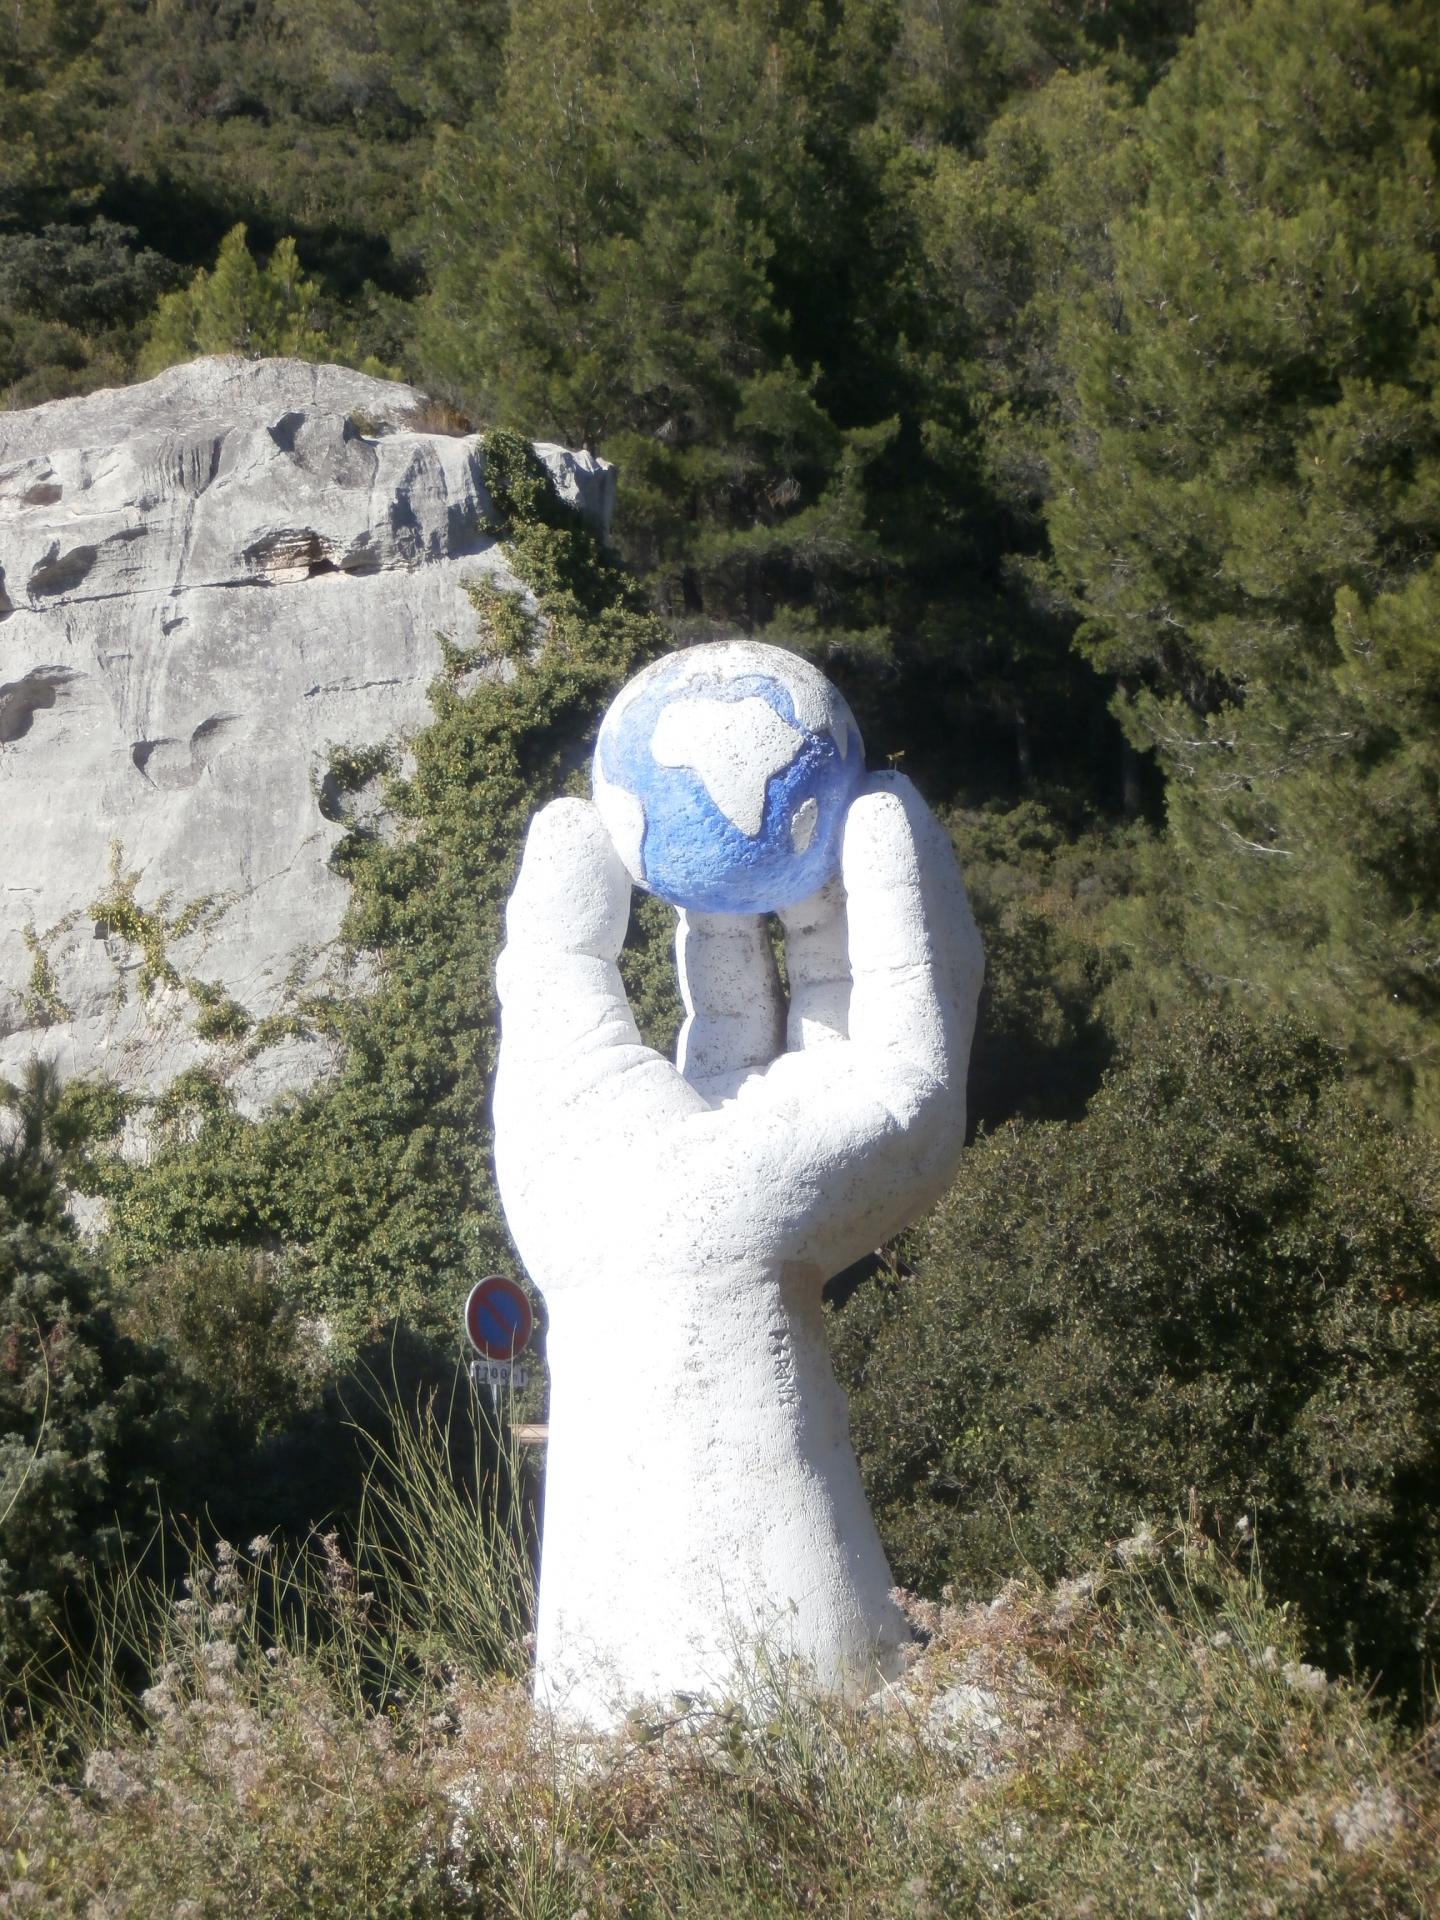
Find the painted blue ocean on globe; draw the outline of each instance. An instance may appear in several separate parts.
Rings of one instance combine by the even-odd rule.
[[[695,646],[654,663],[624,687],[602,722],[594,762],[594,800],[620,856],[638,885],[691,911],[757,913],[792,906],[822,886],[837,869],[844,816],[864,777],[863,744],[847,703],[816,667],[785,650],[746,640]]]

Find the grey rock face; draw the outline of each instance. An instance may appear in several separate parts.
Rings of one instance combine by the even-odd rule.
[[[217,1009],[234,1000],[255,1022],[299,1009],[308,994],[350,988],[334,944],[348,891],[328,863],[345,830],[342,799],[325,775],[331,751],[400,743],[429,720],[426,692],[440,665],[439,632],[468,643],[475,619],[462,583],[477,578],[518,591],[493,534],[479,441],[423,430],[423,397],[413,389],[330,366],[217,358],[173,369],[148,383],[0,416],[0,1076],[13,1078],[32,1054],[53,1056],[67,1076],[98,1072],[150,1095],[202,1061],[223,1073],[245,1110],[256,1111],[328,1068],[326,1042],[291,1031],[264,1045]],[[614,470],[589,455],[538,447],[562,494],[605,527],[613,499]]]

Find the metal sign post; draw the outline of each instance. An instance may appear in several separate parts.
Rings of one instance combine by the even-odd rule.
[[[495,1275],[484,1278],[473,1287],[465,1303],[463,1322],[466,1336],[477,1357],[470,1362],[470,1379],[477,1392],[483,1387],[488,1391],[492,1416],[498,1424],[499,1389],[523,1387],[529,1378],[527,1368],[514,1364],[515,1356],[526,1348],[533,1332],[533,1311],[524,1289],[506,1277]]]

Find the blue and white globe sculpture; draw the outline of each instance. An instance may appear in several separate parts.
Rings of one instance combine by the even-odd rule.
[[[696,646],[654,663],[629,682],[611,706],[600,728],[593,769],[594,801],[621,859],[638,885],[690,911],[756,914],[788,908],[817,890],[836,872],[845,814],[864,776],[863,744],[844,698],[814,666],[788,651],[744,640]]]

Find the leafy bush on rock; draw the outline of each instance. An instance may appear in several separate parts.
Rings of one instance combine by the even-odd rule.
[[[376,991],[333,1012],[345,1058],[333,1082],[252,1124],[238,1115],[203,1069],[176,1082],[186,1120],[143,1167],[112,1158],[96,1177],[112,1206],[112,1254],[124,1278],[183,1252],[283,1248],[296,1299],[351,1353],[398,1315],[413,1328],[451,1336],[467,1285],[511,1259],[491,1181],[487,1116],[494,1047],[493,971],[503,912],[528,818],[541,803],[583,780],[587,743],[614,692],[666,643],[666,630],[587,525],[559,500],[537,458],[518,436],[495,431],[485,438],[486,485],[506,539],[509,565],[535,598],[475,590],[478,631],[473,646],[442,641],[443,669],[432,690],[433,721],[413,740],[414,770],[387,782],[387,802],[401,823],[393,845],[357,830],[341,845],[339,862],[353,890],[345,938],[375,963]],[[660,1024],[674,1017],[656,968],[641,953],[637,965],[651,981],[646,1008]],[[647,918],[636,939],[655,946],[662,932]]]

